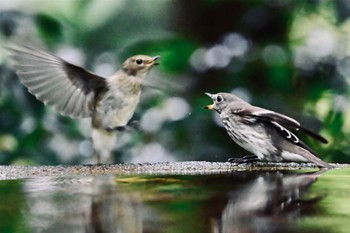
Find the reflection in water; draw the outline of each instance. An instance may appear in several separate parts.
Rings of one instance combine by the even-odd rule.
[[[252,181],[240,189],[233,190],[229,195],[229,201],[223,212],[220,220],[215,222],[214,232],[232,233],[237,232],[275,232],[278,228],[278,233],[283,227],[282,223],[291,223],[300,217],[300,206],[303,201],[302,196],[308,189],[324,171],[318,171],[320,172],[301,174],[283,174],[278,172],[274,173],[267,173],[259,175]],[[318,201],[318,198],[313,199]]]
[[[114,176],[107,176],[105,177],[67,178],[47,178],[27,180],[24,185],[24,189],[27,194],[28,209],[29,213],[27,213],[28,219],[34,232],[37,230],[47,232],[142,232],[142,222],[140,218],[144,210],[141,202],[125,193],[118,192]]]
[[[303,174],[284,174],[280,172],[238,172],[224,175],[172,176],[132,176],[128,177],[98,176],[55,178],[37,178],[14,181],[18,188],[18,200],[23,199],[16,207],[17,219],[22,219],[22,227],[26,229],[20,232],[119,232],[125,233],[154,232],[225,232],[280,232],[291,228],[302,215],[302,208],[309,205],[313,206],[317,204],[319,199],[305,199],[304,193],[322,172]],[[6,197],[0,205],[0,209],[5,207],[10,198]],[[7,187],[11,181],[0,182]],[[0,219],[5,215],[0,211]]]

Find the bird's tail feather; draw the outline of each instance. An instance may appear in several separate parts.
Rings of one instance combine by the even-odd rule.
[[[298,146],[298,151],[297,153],[302,155],[305,159],[317,165],[317,166],[329,169],[333,168],[334,167],[330,164],[322,160],[315,155],[308,151],[303,148],[299,147]]]

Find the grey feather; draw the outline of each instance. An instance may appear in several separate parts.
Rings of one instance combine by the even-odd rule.
[[[275,161],[279,161],[285,159],[296,161],[309,161],[314,163],[321,167],[331,168],[332,166],[318,158],[315,152],[298,138],[289,128],[297,130],[301,129],[303,131],[324,143],[328,141],[323,137],[301,126],[299,122],[285,115],[251,105],[234,95],[227,93],[221,93],[213,94],[205,93],[213,100],[214,104],[206,107],[208,109],[212,109],[217,111],[223,120],[225,128],[232,139],[239,145],[256,155],[259,159],[263,159]]]
[[[8,52],[9,51],[11,60],[22,83],[27,87],[29,92],[36,96],[37,99],[50,106],[56,111],[64,115],[77,118],[81,118],[90,117],[93,111],[92,107],[95,99],[95,95],[107,88],[105,79],[74,65],[67,62],[62,59],[43,51],[26,46],[15,45],[7,47]]]

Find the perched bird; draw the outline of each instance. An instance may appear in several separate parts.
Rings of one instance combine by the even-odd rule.
[[[303,162],[312,162],[320,167],[331,168],[332,166],[318,158],[315,152],[305,144],[293,133],[288,129],[300,130],[313,137],[323,143],[327,143],[327,140],[321,136],[301,126],[299,122],[287,116],[265,109],[251,105],[234,95],[227,93],[221,93],[215,94],[205,93],[212,99],[214,103],[205,107],[207,109],[214,110],[218,112],[229,135],[233,141],[248,151],[253,153],[256,156],[248,156],[238,159],[231,159],[230,162],[249,162],[258,159],[272,161],[280,161],[285,160]]]
[[[12,63],[21,82],[27,87],[28,91],[45,104],[51,106],[56,111],[63,115],[75,118],[86,118],[91,117],[92,123],[92,130],[91,135],[94,149],[97,156],[97,163],[103,163],[110,162],[110,155],[115,145],[118,132],[126,126],[133,115],[140,99],[142,83],[151,69],[154,65],[158,65],[159,56],[152,57],[144,55],[138,55],[128,58],[122,65],[121,69],[109,77],[105,78],[101,77],[78,66],[71,64],[60,58],[46,52],[28,46],[16,45],[7,46]]]

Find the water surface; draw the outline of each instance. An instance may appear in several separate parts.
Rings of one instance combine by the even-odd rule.
[[[161,232],[300,232],[349,232],[350,226],[350,169],[323,171],[256,172],[236,172],[229,174],[191,175],[158,175],[120,176],[110,175],[55,177],[43,177],[0,181],[0,232]]]

